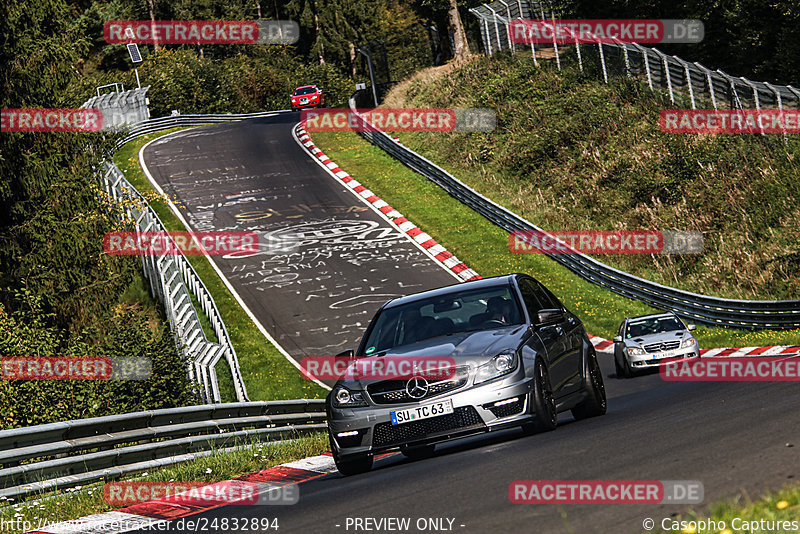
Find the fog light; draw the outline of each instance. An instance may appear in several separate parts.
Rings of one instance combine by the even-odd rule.
[[[513,403],[518,401],[518,398],[510,398],[508,399],[496,402],[492,405],[495,407],[503,406],[504,405]]]
[[[356,436],[360,433],[356,430],[354,431],[349,431],[345,432],[337,433],[337,437],[341,438],[348,437]]]

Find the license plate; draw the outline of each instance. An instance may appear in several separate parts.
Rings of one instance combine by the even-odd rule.
[[[396,425],[418,420],[430,418],[453,413],[453,408],[452,399],[441,401],[423,405],[413,408],[395,411],[390,413],[392,424]]]
[[[654,354],[654,359],[659,359],[673,357],[679,351],[673,350],[668,350],[670,351],[665,351],[659,354],[655,355]]]

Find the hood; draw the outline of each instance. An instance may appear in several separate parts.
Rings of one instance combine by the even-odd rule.
[[[664,332],[631,338],[625,340],[626,345],[647,345],[652,343],[678,340],[681,341],[686,338],[691,337],[686,330],[677,330],[673,331]]]
[[[529,331],[526,325],[515,325],[495,329],[470,332],[460,332],[425,340],[412,344],[399,347],[388,351],[382,356],[374,356],[359,358],[358,362],[376,359],[385,360],[391,358],[408,358],[414,361],[432,359],[452,359],[456,366],[468,365],[473,370],[477,367],[486,363],[506,349],[516,350],[527,336]],[[387,378],[369,379],[365,378],[354,380],[349,372],[339,383],[347,387],[362,389],[368,384],[385,380]]]

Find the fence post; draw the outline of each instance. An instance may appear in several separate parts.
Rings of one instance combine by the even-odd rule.
[[[754,97],[755,106],[757,111],[760,111],[760,102],[757,89],[754,83],[744,77],[740,77],[741,80],[752,89]],[[760,120],[757,120],[758,124],[761,131],[762,136],[765,135],[764,129],[762,125]]]
[[[671,102],[674,104],[675,101],[674,96],[669,69],[669,66],[667,56],[657,49],[653,47],[653,51],[662,58],[662,61],[667,84],[668,90],[670,97]]]
[[[690,98],[691,104],[693,110],[697,109],[696,106],[694,94],[692,84],[689,66],[686,62],[679,58],[672,56],[677,60],[683,65],[686,77],[687,84],[689,91]]]
[[[551,19],[553,23],[553,42],[556,59],[557,65],[558,70],[561,71],[560,57],[557,43],[556,32],[556,27],[554,13],[551,9]]]
[[[703,71],[706,75],[708,85],[710,94],[715,111],[718,109],[717,101],[716,100],[712,77],[711,76],[711,71],[695,61],[694,65]]]
[[[627,77],[631,77],[632,76],[629,58],[627,44],[623,43],[620,43],[619,46],[622,46],[623,50],[625,67]]]
[[[649,87],[652,91],[654,90],[653,85],[651,71],[649,63],[649,59],[647,53],[648,48],[644,47],[640,47],[642,48],[642,53],[646,71]]]
[[[532,39],[531,41],[531,50],[533,59],[535,66],[538,66],[538,61],[536,55],[535,47]],[[521,0],[517,0],[517,3],[519,8],[520,14],[520,18],[523,18],[523,12]],[[528,13],[532,12],[531,8]]]
[[[730,96],[730,109],[743,109],[743,107],[737,91],[736,91],[734,79],[729,75],[717,68],[717,73],[719,74],[728,81],[731,93]]]
[[[608,78],[605,60],[604,53],[602,45],[602,42],[598,41],[599,53],[604,81],[606,83],[608,83]]]
[[[508,19],[506,22],[506,27],[509,46],[513,56],[516,52],[515,47],[511,37],[510,24],[512,18],[510,8],[508,4],[503,0],[497,0],[503,4],[506,8]]]
[[[491,10],[495,30],[497,39],[498,50],[502,51],[502,44],[500,40],[499,30],[497,21],[498,19],[497,13],[487,4],[483,4],[490,12]]]
[[[771,84],[768,82],[763,82],[766,87],[767,87],[775,94],[779,111],[781,114],[781,118],[783,119],[783,115],[782,98],[779,91]],[[788,138],[784,120],[781,120],[781,125],[783,133],[784,144],[788,146]]]

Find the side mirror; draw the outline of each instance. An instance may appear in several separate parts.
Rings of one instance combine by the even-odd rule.
[[[538,312],[538,325],[543,325],[552,324],[560,322],[564,320],[564,312],[560,309],[543,309]]]
[[[338,357],[344,357],[353,358],[354,356],[354,350],[352,349],[348,349],[336,355]]]
[[[623,340],[622,336],[618,336],[620,335],[613,337],[613,341],[618,343],[623,341]]]
[[[696,330],[696,326],[694,324],[690,324],[687,326],[687,330],[692,331]]]

